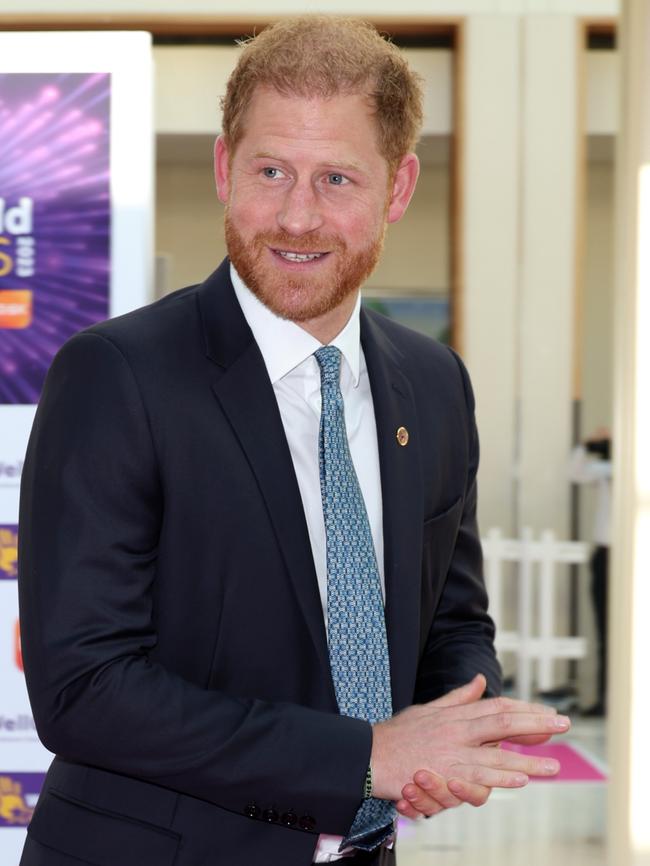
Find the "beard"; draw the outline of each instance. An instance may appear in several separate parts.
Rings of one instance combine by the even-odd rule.
[[[352,253],[342,237],[314,232],[296,238],[281,230],[274,233],[258,233],[247,241],[235,226],[226,207],[225,218],[225,237],[229,257],[242,280],[264,305],[278,316],[296,322],[303,322],[316,319],[334,310],[351,294],[357,291],[374,269],[382,252],[385,233],[385,222],[377,235],[361,250]],[[313,274],[284,275],[268,261],[269,250],[289,250],[300,253],[327,250],[332,260]]]

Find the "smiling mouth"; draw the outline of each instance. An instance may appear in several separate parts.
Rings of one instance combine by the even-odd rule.
[[[324,252],[302,253],[275,249],[272,251],[288,262],[301,263],[314,261],[328,254]]]

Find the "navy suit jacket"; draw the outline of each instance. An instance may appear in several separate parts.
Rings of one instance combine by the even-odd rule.
[[[20,522],[19,581],[24,662],[36,725],[44,744],[57,755],[32,820],[23,866],[64,866],[82,861],[98,866],[309,865],[320,832],[345,835],[359,805],[371,748],[371,728],[366,722],[338,716],[330,670],[324,621],[302,502],[275,397],[261,354],[234,296],[227,260],[201,285],[181,290],[148,307],[90,328],[71,339],[53,361],[38,409],[23,474]],[[471,389],[463,364],[452,351],[365,309],[360,326],[376,415],[383,502],[387,626],[394,710],[429,700],[483,672],[493,693],[500,688],[475,518],[478,450]],[[399,445],[395,432],[403,426],[410,432],[407,446]]]

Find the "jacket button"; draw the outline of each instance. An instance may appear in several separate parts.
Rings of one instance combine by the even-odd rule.
[[[315,829],[316,824],[316,820],[312,817],[308,815],[302,815],[299,820],[299,827],[304,830],[311,831]]]
[[[260,814],[261,810],[256,804],[252,803],[247,805],[244,810],[244,814],[248,817],[254,819],[258,818]]]
[[[275,809],[271,808],[264,811],[262,815],[262,820],[271,823],[275,823],[278,821],[279,817],[278,813]]]
[[[290,812],[283,813],[280,820],[283,825],[291,827],[297,823],[299,817],[292,811],[288,811]]]

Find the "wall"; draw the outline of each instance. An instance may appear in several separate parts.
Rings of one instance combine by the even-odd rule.
[[[187,285],[202,281],[217,265],[226,254],[222,223],[222,207],[216,196],[211,163],[211,142],[206,142],[206,152],[203,159],[188,164],[184,162],[158,162],[156,177],[157,202],[156,207],[156,255],[169,256],[165,287],[157,287],[157,295]]]

